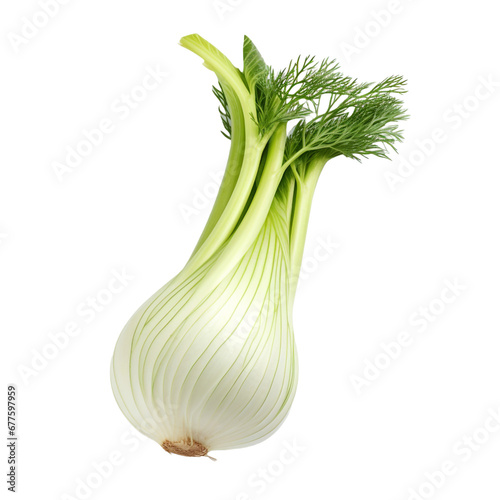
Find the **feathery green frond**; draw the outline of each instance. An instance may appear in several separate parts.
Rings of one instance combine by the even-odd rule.
[[[213,93],[219,101],[220,105],[218,109],[224,128],[226,132],[222,131],[221,132],[226,138],[231,139],[231,118],[229,106],[226,96],[219,81],[219,87],[212,86]]]
[[[358,160],[362,157],[372,155],[386,158],[388,148],[395,149],[395,143],[402,141],[402,133],[396,123],[407,118],[406,112],[403,108],[402,101],[391,94],[400,94],[405,92],[404,86],[406,82],[397,75],[372,86],[365,84],[354,85],[347,91],[342,87],[327,96],[328,100],[325,112],[319,112],[309,121],[301,120],[289,134],[285,157],[292,158],[300,154],[303,160],[320,155],[330,159],[340,155]]]

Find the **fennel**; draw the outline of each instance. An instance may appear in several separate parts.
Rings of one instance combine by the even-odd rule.
[[[298,369],[292,321],[292,311],[314,191],[322,170],[328,161],[340,155],[358,160],[371,155],[386,158],[388,153],[402,137],[397,122],[406,118],[399,95],[404,92],[405,81],[400,76],[390,77],[375,85],[362,83],[343,75],[334,61],[300,57],[278,73],[268,66],[248,37],[244,39],[242,72],[218,50],[197,34],[181,38],[181,45],[201,57],[206,67],[216,74],[219,85],[212,90],[219,101],[224,135],[231,140],[228,162],[220,190],[205,228],[190,258],[181,272],[142,305],[127,323],[116,345],[111,368],[112,387],[117,401],[124,414],[137,429],[156,441],[168,452],[188,456],[204,456],[211,450],[236,448],[255,444],[269,437],[282,423],[289,411],[296,390]],[[296,124],[287,131],[291,121]]]

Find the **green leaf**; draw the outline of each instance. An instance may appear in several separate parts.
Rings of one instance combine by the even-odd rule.
[[[244,69],[243,73],[250,92],[254,93],[255,85],[265,79],[268,73],[268,68],[259,51],[250,39],[245,34],[244,40],[243,51]]]

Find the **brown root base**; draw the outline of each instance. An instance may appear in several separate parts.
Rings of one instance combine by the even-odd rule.
[[[208,449],[200,443],[196,441],[189,440],[172,442],[166,439],[161,445],[163,449],[167,451],[167,452],[189,457],[197,457],[206,456],[208,452]]]

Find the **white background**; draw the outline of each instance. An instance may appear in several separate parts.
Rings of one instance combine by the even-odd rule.
[[[480,0],[466,6],[452,1],[293,1],[239,0],[172,2],[156,0],[67,0],[43,27],[26,27],[30,20],[45,21],[38,2],[31,0],[1,3],[1,126],[0,237],[3,412],[7,382],[18,385],[18,499],[122,498],[235,500],[297,498],[396,500],[426,498],[491,500],[500,497],[500,434],[490,415],[499,413],[500,277],[498,126],[500,85],[498,15],[492,2]],[[269,64],[279,68],[299,54],[336,57],[347,74],[369,82],[402,73],[409,81],[405,102],[412,117],[404,126],[406,138],[392,161],[335,159],[327,166],[317,189],[305,254],[307,266],[296,301],[295,326],[300,363],[299,389],[289,417],[277,434],[258,446],[213,454],[218,462],[167,455],[156,443],[132,437],[131,428],[114,401],[109,382],[109,362],[117,336],[130,315],[148,297],[181,269],[199,235],[212,203],[214,178],[223,168],[230,143],[221,134],[216,99],[210,94],[214,78],[197,57],[177,45],[180,36],[198,31],[240,66],[243,34],[251,36]],[[53,167],[106,117],[115,126],[79,165],[59,179]],[[116,102],[142,82],[148,68],[168,73],[129,114]],[[94,317],[88,313],[88,297],[103,296],[114,271],[132,277]],[[76,323],[79,333],[54,354],[52,338],[70,323]],[[392,342],[405,331],[410,342],[389,360],[380,345]],[[316,258],[321,241],[334,241],[329,258]],[[445,292],[448,305],[439,299],[448,279],[462,290]],[[97,464],[114,459],[113,470],[96,472]],[[453,474],[434,474],[446,461]],[[434,311],[428,320],[422,319],[423,307]],[[438,488],[429,483],[428,474],[443,484]],[[287,445],[296,448],[295,455],[282,453]],[[373,362],[386,368],[365,368]]]

